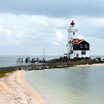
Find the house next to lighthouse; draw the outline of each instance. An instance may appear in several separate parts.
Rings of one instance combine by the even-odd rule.
[[[68,38],[67,53],[67,57],[71,59],[78,58],[89,58],[89,56],[90,44],[86,41],[83,39],[78,39],[77,36],[78,29],[76,29],[74,28],[75,24],[73,21],[70,23],[70,26],[68,30]]]

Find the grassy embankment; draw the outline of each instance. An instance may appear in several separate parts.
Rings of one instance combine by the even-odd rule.
[[[59,66],[64,65],[62,66],[66,65],[70,66],[81,65],[86,65],[86,60],[87,62],[87,64],[92,64],[91,60],[87,59],[66,59],[60,58],[62,59],[58,59],[52,60],[52,63],[48,65],[50,66],[53,65],[55,66]]]
[[[16,70],[0,70],[0,78],[4,76],[8,73],[10,73]]]

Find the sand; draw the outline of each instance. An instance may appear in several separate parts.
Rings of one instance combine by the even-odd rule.
[[[12,73],[7,75],[7,76],[0,78],[0,104],[38,104],[35,100],[31,93],[26,87],[21,80],[20,75],[21,71],[16,71]]]
[[[82,65],[76,65],[76,67],[80,67],[91,66],[103,66],[104,64],[104,63],[97,63],[99,64],[94,64],[88,65],[90,64]]]

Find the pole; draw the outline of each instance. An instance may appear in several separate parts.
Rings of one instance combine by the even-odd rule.
[[[45,61],[45,49],[43,47],[43,57]]]
[[[44,66],[45,56],[45,49],[43,47],[43,64]]]

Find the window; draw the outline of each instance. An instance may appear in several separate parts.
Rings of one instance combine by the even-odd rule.
[[[88,45],[86,43],[84,47],[86,49],[88,49]]]
[[[83,47],[83,44],[80,44],[80,49],[84,48]]]
[[[81,51],[81,55],[86,55],[86,51]]]
[[[73,32],[73,35],[75,35],[75,32]]]

